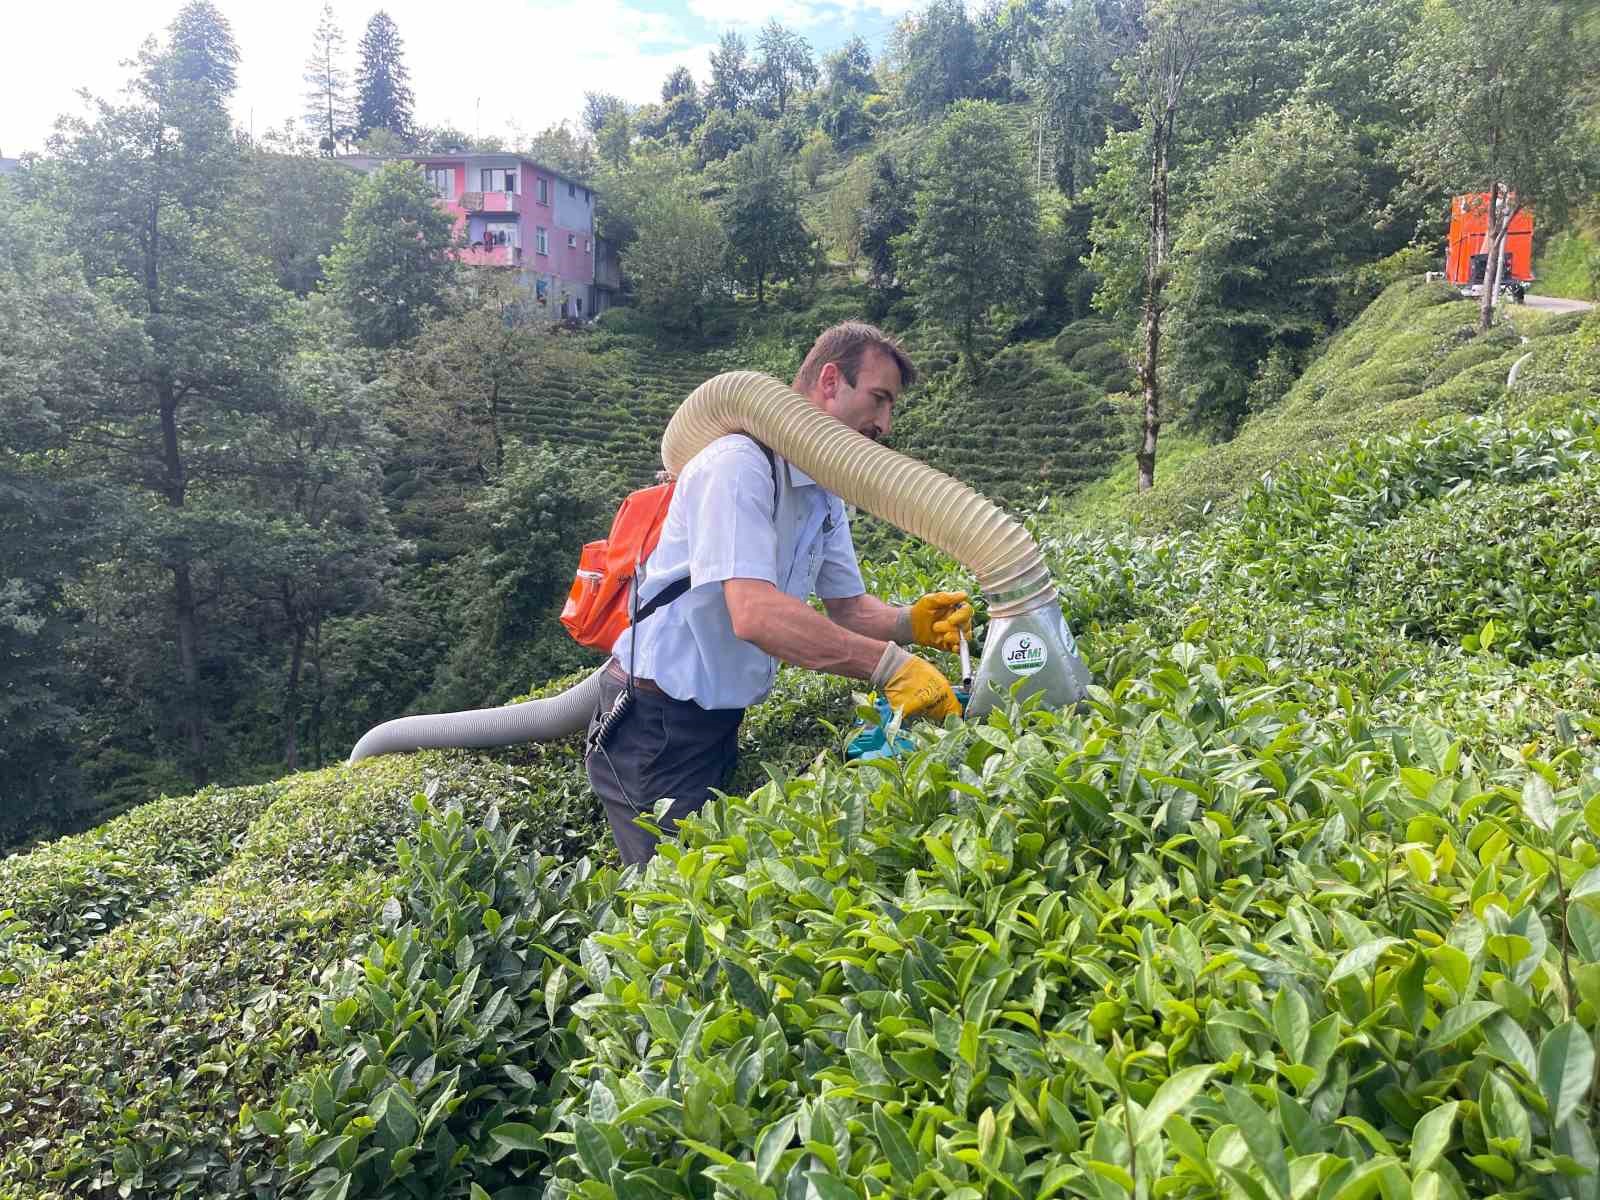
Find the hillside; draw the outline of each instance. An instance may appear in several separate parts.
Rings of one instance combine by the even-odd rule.
[[[1532,351],[1522,377],[1529,389],[1537,389],[1542,363],[1567,355],[1579,315],[1552,316],[1525,309],[1510,310],[1503,323],[1482,338],[1475,334],[1475,307],[1443,286],[1417,279],[1393,285],[1326,349],[1274,408],[1253,416],[1230,442],[1208,447],[1178,426],[1163,435],[1157,459],[1157,487],[1142,497],[1134,492],[1131,452],[1106,479],[1069,502],[1068,511],[1083,520],[1127,519],[1151,531],[1197,526],[1214,509],[1235,505],[1252,483],[1294,456],[1338,447],[1353,437],[1400,431],[1419,421],[1442,423],[1463,415],[1517,409],[1535,390],[1508,397],[1504,385],[1512,363]],[[1592,380],[1579,370],[1572,375],[1577,393],[1592,396]]]
[[[789,381],[818,332],[841,320],[863,318],[868,307],[865,289],[848,271],[832,271],[813,293],[799,291],[761,309],[750,303],[729,304],[711,313],[704,339],[687,338],[628,308],[604,315],[595,329],[567,336],[562,369],[542,372],[527,389],[503,397],[506,431],[522,439],[590,450],[632,487],[649,482],[659,465],[659,438],[674,410],[696,386],[722,371],[756,369]],[[951,344],[919,328],[905,338],[925,379],[897,409],[892,444],[1001,497],[1021,500],[1042,490],[1061,496],[1102,475],[1116,457],[1116,423],[1101,382],[1069,369],[1048,341],[1010,346],[992,360],[979,380],[953,371],[957,354]]]
[[[0,1196],[778,1196],[1139,1196],[1273,1196],[1594,1197],[1600,1189],[1595,1034],[1600,1022],[1600,616],[1597,606],[1600,318],[1546,325],[1514,396],[1492,383],[1505,347],[1459,339],[1456,308],[1417,285],[1398,285],[1328,352],[1277,414],[1252,421],[1244,447],[1197,450],[1163,485],[1227,501],[1208,523],[1166,537],[1090,531],[1048,514],[1036,524],[1099,689],[1081,714],[1016,709],[918,734],[918,752],[892,764],[840,765],[849,709],[843,685],[791,671],[746,727],[741,780],[641,876],[617,876],[571,745],[389,758],[150,806],[0,866]],[[961,573],[920,547],[871,567],[873,590],[899,593]],[[1273,480],[1248,487],[1241,455],[1273,448]]]

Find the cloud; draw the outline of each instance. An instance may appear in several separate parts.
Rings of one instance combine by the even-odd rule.
[[[896,17],[919,6],[917,0],[687,0],[689,12],[718,27],[756,28],[775,18],[788,27],[807,33],[831,32],[830,42],[844,41],[853,30],[838,30],[838,21],[856,16],[869,20]]]
[[[708,55],[723,27],[757,27],[773,16],[808,35],[820,51],[838,44],[854,33],[880,37],[889,18],[914,6],[914,0],[671,0],[577,0],[503,1],[488,5],[440,4],[430,0],[334,0],[334,11],[345,31],[348,73],[354,77],[360,33],[379,4],[393,17],[403,40],[420,122],[486,135],[535,132],[580,113],[585,90],[613,92],[634,103],[658,99],[661,83],[677,66],[685,66],[702,82],[708,78]],[[67,18],[47,5],[12,3],[7,10],[8,66],[0,75],[0,154],[42,149],[56,115],[81,110],[73,91],[80,86],[108,99],[116,96],[128,76],[118,61],[133,57],[146,35],[163,32],[182,0],[85,0]],[[258,134],[300,117],[305,107],[303,73],[323,0],[214,0],[231,25],[241,52],[239,87],[231,107],[238,124]]]

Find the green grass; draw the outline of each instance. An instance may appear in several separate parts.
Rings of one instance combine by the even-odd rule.
[[[1570,332],[1574,324],[1526,308],[1508,311],[1501,324],[1482,338],[1475,333],[1476,304],[1454,298],[1446,288],[1417,279],[1393,284],[1350,327],[1338,335],[1275,408],[1251,417],[1234,439],[1199,455],[1179,437],[1177,460],[1167,467],[1163,452],[1173,435],[1167,432],[1158,448],[1155,489],[1141,497],[1130,488],[1108,497],[1109,483],[1086,492],[1067,504],[1067,514],[1082,520],[1120,517],[1150,531],[1193,527],[1236,504],[1248,489],[1281,465],[1308,453],[1333,449],[1352,438],[1407,428],[1418,421],[1446,421],[1491,410],[1506,400],[1504,382],[1511,366],[1525,351],[1520,338],[1531,337],[1538,361],[1546,329]],[[1131,452],[1126,452],[1113,477],[1132,481]]]
[[[1534,270],[1536,280],[1532,290],[1535,294],[1592,301],[1600,298],[1600,247],[1600,238],[1576,229],[1566,229],[1545,240],[1536,259]]]

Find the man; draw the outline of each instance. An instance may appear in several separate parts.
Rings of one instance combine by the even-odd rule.
[[[654,853],[656,836],[636,823],[664,797],[674,798],[662,829],[704,806],[714,788],[725,787],[736,763],[737,733],[744,711],[770,692],[778,661],[870,681],[897,710],[938,720],[960,711],[950,684],[934,666],[901,648],[907,642],[955,651],[973,616],[965,593],[930,593],[908,608],[896,608],[865,594],[843,504],[797,468],[741,433],[717,439],[688,462],[677,482],[657,546],[642,567],[637,594],[640,611],[678,579],[688,579],[688,590],[639,619],[613,646],[585,764],[627,865],[646,862]],[[813,405],[874,440],[890,433],[894,401],[916,376],[899,343],[869,324],[848,322],[825,331],[811,348],[792,386]],[[600,745],[594,736],[599,720],[628,686],[631,671],[634,701]],[[813,592],[823,600],[826,617],[806,603]]]

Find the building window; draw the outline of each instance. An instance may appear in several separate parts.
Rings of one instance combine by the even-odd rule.
[[[569,232],[567,236],[567,244],[568,248],[576,248],[577,241],[575,232],[574,234]]]
[[[537,252],[541,255],[548,255],[549,250],[548,243],[548,231],[543,227],[537,227],[536,232],[536,242]]]
[[[549,203],[549,184],[547,179],[541,178],[538,181],[538,203],[548,205]]]
[[[493,168],[483,168],[480,173],[481,177],[481,191],[486,192],[501,192],[512,194],[517,192],[517,173],[515,169]]]
[[[426,183],[440,199],[451,199],[453,187],[453,170],[449,168],[441,168],[429,167],[424,170]]]

